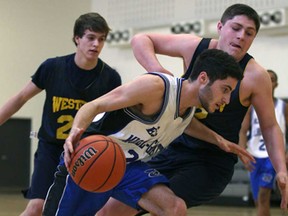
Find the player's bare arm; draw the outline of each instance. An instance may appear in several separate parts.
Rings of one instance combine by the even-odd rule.
[[[243,160],[251,162],[255,162],[254,158],[245,148],[241,147],[236,144],[225,139],[221,136],[200,122],[195,118],[193,118],[189,125],[186,128],[184,133],[188,135],[207,142],[216,145],[223,150],[230,153],[233,153],[239,156],[240,159]]]
[[[287,172],[285,160],[285,156],[284,141],[282,133],[280,128],[276,120],[275,115],[274,106],[272,98],[272,87],[270,78],[266,70],[262,68],[255,62],[252,62],[254,70],[250,70],[250,65],[249,63],[248,68],[244,75],[244,80],[246,75],[248,79],[244,82],[246,86],[241,86],[240,92],[245,91],[245,87],[247,87],[247,90],[251,90],[251,92],[245,92],[248,96],[250,93],[250,101],[253,106],[254,107],[258,117],[263,137],[265,141],[266,148],[277,175],[276,179],[280,190],[282,195],[281,206],[282,209],[287,209],[287,199],[288,201],[287,192]],[[242,97],[241,100],[242,103]]]
[[[250,82],[252,87],[251,98],[251,103],[255,109],[258,117],[262,133],[265,140],[266,147],[273,164],[275,168],[276,172],[284,171],[284,169],[286,173],[286,167],[282,167],[284,159],[284,141],[283,136],[275,117],[274,105],[272,97],[272,88],[270,78],[268,74],[264,68],[263,71],[255,72],[253,74],[248,71],[243,77],[251,75],[254,76],[258,76],[253,78],[253,84],[251,80]],[[252,80],[252,78],[248,79]]]
[[[248,109],[246,114],[242,122],[240,131],[239,132],[239,145],[243,147],[243,148],[247,148],[247,132],[249,131],[251,118],[251,107],[248,108],[250,109]]]
[[[251,108],[250,106],[245,116],[241,125],[241,128],[239,132],[239,146],[246,149],[247,147],[247,133],[250,127],[251,117]],[[245,159],[247,158],[240,158],[243,164],[248,171],[252,171],[254,168],[253,164],[248,160]]]
[[[1,125],[5,122],[14,114],[30,99],[34,96],[42,91],[43,90],[39,88],[31,81],[29,81],[27,85],[19,92],[14,96],[7,101],[5,105],[0,108],[0,125]]]
[[[73,151],[73,146],[78,143],[82,133],[86,130],[96,115],[104,112],[108,112],[120,109],[127,107],[133,107],[133,106],[141,112],[146,115],[152,115],[158,112],[162,104],[162,100],[164,91],[164,81],[159,76],[149,75],[147,74],[136,79],[115,89],[104,95],[92,101],[87,103],[80,108],[76,115],[70,132],[68,137],[65,142],[64,147],[64,157],[66,166],[70,166],[69,165],[71,159],[70,156]],[[155,103],[156,100],[159,103]]]
[[[152,34],[138,34],[133,37],[131,44],[134,54],[139,63],[149,72],[156,71],[170,74],[174,75],[170,71],[166,70],[160,63],[157,58],[156,54],[164,54],[173,57],[179,57],[183,59],[184,63],[184,66],[186,69],[190,62],[194,52],[201,39],[197,36],[188,34],[175,35],[171,34],[171,35],[156,34],[150,33]],[[145,52],[142,51],[145,50]]]

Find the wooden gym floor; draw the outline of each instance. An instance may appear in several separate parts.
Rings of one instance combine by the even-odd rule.
[[[255,208],[251,207],[236,207],[230,206],[232,207],[214,206],[199,206],[201,207],[192,208],[188,210],[188,216],[223,216],[227,215],[240,216],[256,216]],[[0,216],[18,216],[22,212],[25,207],[28,201],[24,199],[21,194],[13,192],[13,193],[6,193],[1,192],[0,195]],[[288,215],[288,214],[283,214],[280,209],[281,208],[273,207],[271,211],[271,215],[274,216],[279,216]]]

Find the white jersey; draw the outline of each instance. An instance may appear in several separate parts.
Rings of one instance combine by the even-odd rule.
[[[267,153],[263,137],[261,131],[258,118],[254,108],[252,108],[251,113],[251,123],[250,138],[247,144],[248,146],[248,151],[255,157],[260,158],[264,158],[268,157],[268,153]],[[280,99],[276,99],[275,102],[275,111],[276,119],[279,125],[284,137],[284,142],[285,140],[286,125],[285,118],[285,112],[284,107],[285,109],[285,103],[284,101]]]
[[[157,153],[167,146],[176,138],[183,133],[193,117],[195,111],[195,107],[188,109],[184,117],[179,117],[179,111],[180,95],[183,79],[172,77],[173,76],[157,73],[148,73],[151,75],[158,75],[165,81],[165,92],[162,107],[158,114],[152,117],[145,116],[138,111],[127,108],[107,113],[105,113],[103,117],[92,123],[90,127],[87,129],[88,133],[96,133],[105,135],[111,137],[119,144],[120,144],[124,151],[128,162],[144,159]]]

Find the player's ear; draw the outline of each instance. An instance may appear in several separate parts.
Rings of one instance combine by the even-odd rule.
[[[79,41],[80,37],[79,36],[75,36],[74,38],[74,42],[78,45],[79,45]]]
[[[217,30],[218,34],[219,34],[223,26],[222,22],[220,21],[218,21],[217,26]]]
[[[198,81],[199,79],[200,84],[206,84],[209,80],[209,79],[206,72],[204,71],[200,72],[200,73],[198,77]]]
[[[278,86],[278,82],[276,82],[275,87],[276,88]]]

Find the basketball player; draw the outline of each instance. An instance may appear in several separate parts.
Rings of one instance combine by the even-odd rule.
[[[260,20],[256,11],[248,5],[242,4],[234,4],[226,9],[217,25],[219,39],[202,38],[191,34],[168,34],[144,33],[134,36],[131,43],[135,57],[148,72],[156,71],[173,74],[163,67],[158,60],[156,54],[167,55],[173,57],[179,57],[183,59],[185,73],[182,77],[186,78],[190,75],[195,59],[203,50],[216,48],[225,51],[234,57],[244,71],[244,79],[238,83],[236,89],[232,92],[230,104],[209,115],[204,111],[195,115],[200,122],[226,139],[234,143],[238,143],[241,124],[248,108],[251,104],[255,107],[260,123],[267,150],[277,174],[276,177],[282,196],[281,208],[287,209],[287,171],[286,167],[283,135],[275,118],[270,78],[265,69],[258,64],[247,52],[257,34],[260,27]],[[175,194],[185,200],[187,207],[197,206],[209,202],[220,195],[232,178],[237,157],[232,154],[228,154],[210,143],[203,141],[208,135],[201,130],[197,130],[197,121],[194,117],[193,130],[189,135],[183,134],[147,164],[157,169],[169,178],[170,187]],[[133,215],[136,211],[126,206],[117,201],[112,199],[98,216],[123,216]],[[195,135],[203,137],[197,139]]]
[[[73,41],[76,46],[76,53],[65,56],[49,59],[42,63],[26,86],[18,93],[9,100],[0,109],[0,126],[6,121],[24,105],[30,99],[44,90],[46,93],[46,97],[43,110],[42,123],[38,135],[39,142],[34,161],[34,170],[30,188],[24,192],[24,196],[30,200],[22,216],[38,216],[42,215],[42,210],[47,191],[50,186],[53,182],[55,170],[59,162],[60,155],[63,151],[63,145],[65,140],[68,136],[75,114],[83,104],[96,98],[108,92],[121,84],[121,79],[118,73],[98,57],[102,50],[107,35],[110,29],[103,17],[96,13],[87,13],[79,17],[75,23]]]
[[[240,132],[240,136],[239,145],[244,147],[248,147],[248,151],[255,157],[256,163],[251,168],[251,164],[246,164],[248,170],[253,170],[250,173],[250,179],[252,191],[253,198],[257,209],[257,216],[270,216],[270,202],[271,192],[273,188],[276,175],[275,171],[272,164],[270,160],[266,149],[265,144],[261,131],[258,118],[254,108],[250,107],[242,123],[242,126]],[[275,89],[278,85],[278,78],[276,73],[272,70],[267,70],[270,76],[272,84],[272,94],[274,105],[276,118],[278,123],[280,127],[284,138],[285,138],[286,128],[288,121],[288,107],[286,103],[282,100],[278,98],[275,98],[274,93]],[[248,143],[247,141],[247,135],[248,130],[250,133]]]
[[[76,115],[69,136],[66,140],[64,147],[64,154],[65,164],[68,169],[71,160],[70,155],[73,151],[73,146],[78,143],[82,132],[86,130],[85,136],[93,134],[103,134],[113,138],[120,144],[124,151],[128,162],[125,175],[119,184],[113,189],[103,193],[96,193],[85,191],[75,184],[69,175],[56,215],[94,215],[107,201],[109,197],[113,197],[136,209],[144,208],[153,215],[164,216],[186,216],[186,205],[181,199],[177,198],[165,184],[169,181],[156,170],[151,168],[141,160],[153,155],[165,148],[169,143],[181,134],[190,123],[195,111],[195,106],[203,106],[209,112],[213,112],[225,104],[229,103],[231,91],[236,87],[237,81],[242,78],[242,71],[234,59],[225,52],[215,49],[204,51],[198,58],[193,68],[193,73],[186,80],[159,73],[150,73],[143,75],[131,82],[121,86],[101,97],[83,105]],[[245,153],[244,149],[232,143],[230,146],[221,146],[228,151],[249,156]],[[95,116],[101,113],[105,113],[101,119],[91,123]]]

